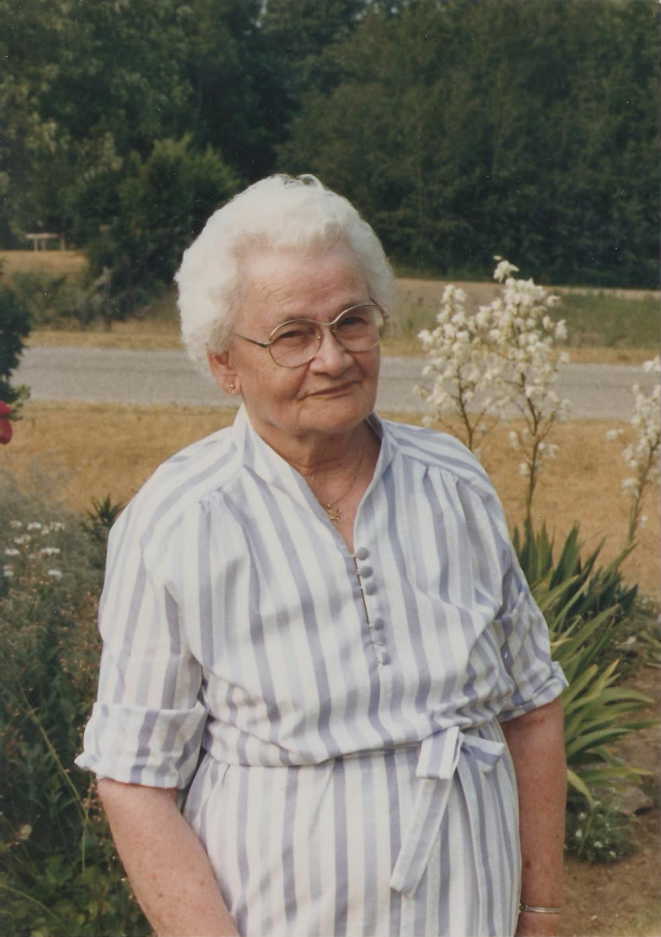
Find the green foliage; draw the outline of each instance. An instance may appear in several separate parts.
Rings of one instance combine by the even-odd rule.
[[[578,808],[570,809],[567,814],[566,839],[567,851],[578,858],[593,863],[611,863],[631,855],[634,850],[632,820],[618,811],[606,801],[595,801],[590,809]]]
[[[513,532],[512,539],[519,561],[529,583],[535,594],[543,594],[547,601],[550,593],[556,597],[547,610],[556,617],[564,608],[571,609],[571,615],[588,619],[607,609],[619,620],[632,615],[637,595],[637,586],[625,586],[620,568],[622,563],[631,551],[631,547],[624,551],[604,568],[597,563],[604,541],[585,558],[581,557],[582,549],[579,524],[575,523],[567,535],[556,559],[553,539],[549,535],[544,522],[536,532],[530,523],[525,523],[522,533],[517,527]]]
[[[622,674],[619,654],[623,623],[634,614],[635,587],[625,586],[618,568],[624,555],[605,568],[595,566],[601,546],[585,560],[581,559],[577,524],[567,537],[557,561],[553,553],[553,545],[544,526],[536,533],[528,526],[523,537],[518,530],[514,531],[513,542],[536,599],[548,623],[553,657],[561,666],[569,683],[562,696],[565,715],[565,737],[570,797],[593,803],[595,790],[637,775],[641,772],[615,755],[613,744],[621,738],[652,723],[640,715],[652,702],[640,692],[621,686]]]
[[[219,151],[239,178],[251,180],[278,169],[314,172],[354,200],[376,227],[392,255],[415,268],[476,273],[486,268],[494,252],[516,258],[541,281],[656,286],[657,197],[661,164],[654,102],[658,100],[660,35],[656,0],[616,3],[609,0],[479,0],[421,0],[393,3],[382,0],[195,0],[132,0],[131,4],[0,0],[0,19],[7,27],[0,36],[2,135],[0,139],[0,243],[19,247],[23,232],[42,229],[65,233],[69,241],[86,246],[121,213],[120,188],[134,169],[131,153],[147,161],[154,140],[174,140],[189,132],[192,152]]]
[[[292,170],[314,172],[355,200],[383,237],[387,248],[399,261],[443,272],[454,266],[483,271],[493,253],[517,258],[523,269],[535,269],[540,281],[657,286],[655,206],[660,176],[654,101],[658,99],[659,56],[658,5],[651,0],[616,5],[608,0],[536,0],[482,0],[478,3],[418,1],[392,15],[377,8],[363,17],[350,38],[328,50],[338,73],[332,90],[311,85],[279,155]]]
[[[605,568],[597,564],[602,543],[583,560],[578,524],[571,528],[556,559],[553,543],[544,524],[537,532],[527,523],[522,534],[517,528],[513,533],[513,543],[523,570],[549,626],[553,656],[562,667],[569,683],[563,696],[569,786],[574,795],[592,802],[594,789],[624,778],[635,776],[637,772],[614,754],[612,746],[618,739],[650,723],[639,716],[650,702],[644,695],[619,685],[624,674],[620,659],[628,622],[635,619],[636,586],[630,587],[623,582],[620,565],[630,550],[624,552]]]
[[[118,215],[107,229],[91,246],[90,257],[93,271],[97,274],[108,271],[111,303],[115,307],[110,317],[122,316],[170,282],[179,264],[184,247],[197,235],[210,212],[233,194],[238,186],[236,177],[219,156],[209,148],[202,153],[192,150],[189,136],[178,140],[158,140],[149,157],[143,161],[136,153],[131,158],[129,171],[120,183]]]
[[[150,933],[124,882],[89,776],[72,768],[72,762],[81,745],[81,732],[95,694],[99,646],[95,623],[96,599],[102,578],[97,559],[100,545],[91,541],[80,520],[40,497],[24,495],[9,476],[3,476],[0,491],[0,550],[3,562],[0,578],[0,750],[0,931],[5,934],[50,937],[106,937],[109,933],[134,937]],[[96,515],[108,516],[103,502]]]
[[[608,664],[603,663],[604,652],[614,639],[615,627],[612,613],[608,610],[587,621],[575,617],[568,622],[562,614],[553,617],[541,603],[549,624],[553,657],[561,665],[569,683],[562,696],[565,714],[565,735],[568,783],[571,793],[592,802],[594,789],[636,776],[642,773],[615,754],[612,747],[616,741],[636,730],[651,725],[650,720],[641,718],[641,713],[652,701],[634,690],[619,685],[621,679],[617,659]]]
[[[113,501],[109,494],[102,499],[93,498],[91,508],[87,511],[81,525],[89,537],[92,550],[90,560],[93,566],[99,569],[104,569],[107,540],[112,526],[125,506],[121,503]]]
[[[10,383],[11,375],[18,365],[24,346],[24,340],[29,333],[31,326],[29,310],[14,290],[0,283],[0,400],[15,406],[27,397],[29,392],[27,387],[13,387]]]

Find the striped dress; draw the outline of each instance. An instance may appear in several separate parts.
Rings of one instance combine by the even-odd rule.
[[[234,423],[165,461],[125,510],[111,533],[99,624],[104,643],[98,695],[77,765],[118,781],[180,789],[184,814],[206,847],[226,903],[240,933],[252,937],[387,937],[391,935],[508,935],[516,926],[520,871],[516,784],[500,723],[555,699],[566,681],[550,658],[547,629],[515,559],[497,496],[481,467],[459,442],[441,433],[369,417],[381,441],[376,471],[357,511],[352,554],[301,476],[257,435],[241,409]]]

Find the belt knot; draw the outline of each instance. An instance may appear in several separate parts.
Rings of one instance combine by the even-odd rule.
[[[427,866],[433,848],[438,836],[447,805],[453,779],[462,755],[470,756],[481,771],[485,773],[493,769],[505,750],[505,744],[465,733],[457,725],[432,733],[421,742],[415,775],[420,779],[415,799],[411,821],[403,837],[402,845],[391,876],[390,887],[408,896],[414,894]]]

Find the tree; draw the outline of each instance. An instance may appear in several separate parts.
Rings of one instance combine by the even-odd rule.
[[[108,272],[111,303],[115,315],[123,316],[171,281],[180,261],[182,251],[198,233],[210,213],[236,191],[238,184],[235,174],[211,147],[200,153],[192,149],[190,138],[186,136],[178,140],[161,140],[156,142],[150,155],[144,160],[136,153],[130,157],[128,169],[119,186],[117,215],[108,228],[91,246],[92,272],[98,276],[105,268]]]
[[[278,149],[283,164],[316,173],[355,200],[374,222],[396,259],[414,266],[475,273],[488,267],[492,253],[516,257],[524,269],[538,269],[541,281],[656,285],[656,228],[654,217],[661,171],[654,102],[658,99],[660,48],[656,2],[617,3],[606,0],[478,0],[412,0],[404,5],[372,4],[349,37],[323,52],[335,64],[337,79],[330,91],[313,87],[304,94],[288,140]]]

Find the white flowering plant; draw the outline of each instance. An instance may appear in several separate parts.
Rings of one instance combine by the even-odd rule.
[[[471,450],[478,451],[483,438],[503,419],[518,418],[521,424],[509,432],[510,443],[521,455],[519,470],[527,479],[526,516],[530,520],[533,498],[543,461],[556,455],[557,447],[548,438],[556,422],[566,416],[570,405],[555,392],[559,366],[569,360],[567,353],[557,348],[567,337],[565,322],[555,320],[551,314],[559,299],[531,279],[525,280],[514,277],[519,268],[497,256],[493,277],[501,286],[500,295],[473,311],[467,310],[467,294],[451,285],[445,288],[434,328],[420,331],[419,338],[427,358],[422,378],[431,378],[431,383],[416,388],[432,410],[425,422],[437,421],[447,426],[448,415],[459,418],[463,440]]]
[[[631,473],[622,480],[622,492],[631,499],[627,537],[627,545],[634,544],[639,528],[645,523],[646,518],[643,512],[644,502],[647,491],[652,487],[661,484],[661,384],[656,384],[650,393],[645,393],[637,382],[632,388],[634,399],[633,413],[630,419],[630,424],[633,430],[634,440],[625,445],[622,454],[625,464]],[[643,363],[643,369],[649,373],[661,373],[661,355]],[[610,441],[622,437],[622,430],[610,430],[606,435]]]

